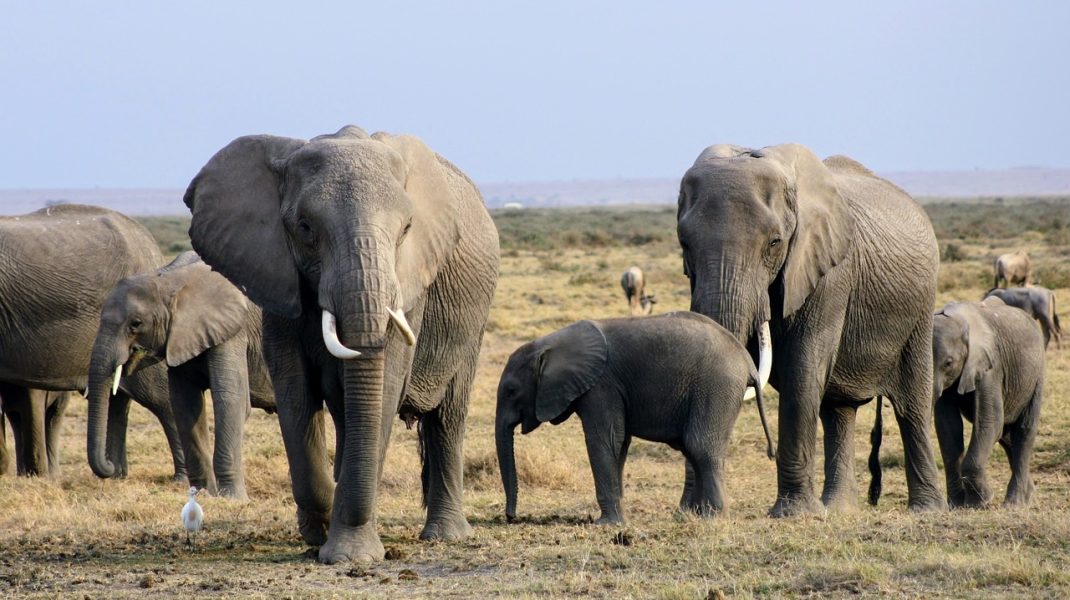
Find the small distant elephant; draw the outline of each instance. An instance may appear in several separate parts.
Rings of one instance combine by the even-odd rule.
[[[1057,348],[1061,348],[1061,327],[1055,306],[1055,293],[1046,288],[1037,286],[1028,287],[1002,288],[994,288],[986,292],[985,297],[997,297],[1004,301],[1007,305],[1022,309],[1039,322],[1043,332],[1045,349],[1054,336]]]
[[[11,424],[14,440],[17,475],[48,475],[53,477],[58,474],[59,458],[59,436],[63,417],[72,392],[59,392],[39,390],[8,384],[0,384],[0,475],[5,475],[9,469],[9,460],[6,438],[5,416]],[[47,472],[40,472],[35,465],[47,465]]]
[[[1002,280],[1003,286],[1016,285],[1028,286],[1031,282],[1032,274],[1031,262],[1028,253],[1021,251],[999,256],[994,263],[995,275],[994,288],[1000,288]]]
[[[657,297],[645,294],[645,275],[638,266],[630,266],[623,274],[621,278],[621,286],[625,293],[631,315],[651,315]]]
[[[994,445],[998,441],[1007,453],[1012,474],[1006,493],[1005,505],[1028,505],[1035,489],[1028,469],[1041,408],[1045,365],[1043,340],[1034,323],[1020,310],[1007,306],[997,298],[988,298],[981,303],[967,302],[950,303],[935,315],[933,334],[935,422],[946,474],[948,501],[951,506],[980,507],[993,497],[984,470]],[[963,417],[974,424],[968,450],[963,448]]]
[[[214,271],[193,252],[186,252],[155,272],[131,276],[120,281],[105,301],[91,363],[90,389],[100,392],[89,397],[90,406],[97,406],[96,415],[106,415],[113,385],[101,385],[96,380],[100,373],[133,374],[143,367],[163,361],[167,364],[171,404],[182,443],[190,483],[200,489],[242,499],[246,498],[241,449],[244,425],[251,406],[275,412],[274,393],[261,348],[261,310],[220,274]],[[89,459],[95,470],[103,468],[105,431],[103,418],[90,421],[88,436]],[[215,418],[213,459],[203,393],[210,388]]]
[[[708,317],[688,312],[676,312],[649,318],[581,321],[519,347],[510,357],[497,387],[496,446],[506,498],[506,517],[515,519],[518,489],[513,440],[514,428],[519,424],[526,435],[548,420],[556,426],[576,412],[582,422],[601,515],[597,523],[621,523],[622,472],[632,436],[667,444],[685,454],[687,470],[680,510],[707,516],[724,509],[724,462],[731,433],[748,386],[758,387],[759,376],[745,347]],[[760,390],[756,401],[766,435],[770,458],[774,454]]]

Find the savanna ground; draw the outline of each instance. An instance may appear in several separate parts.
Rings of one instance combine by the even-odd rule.
[[[416,433],[396,423],[381,488],[378,515],[388,559],[374,565],[319,565],[297,534],[286,462],[275,417],[256,411],[249,421],[244,447],[250,502],[202,497],[207,522],[194,552],[187,552],[179,517],[186,487],[170,481],[171,461],[159,425],[140,406],[132,410],[129,436],[131,476],[118,482],[95,479],[85,463],[86,403],[73,401],[64,431],[62,472],[56,480],[5,477],[0,484],[0,597],[236,596],[241,597],[567,597],[660,598],[881,596],[904,597],[1070,597],[1070,349],[1049,350],[1045,401],[1033,464],[1037,493],[1030,509],[958,510],[941,514],[908,514],[901,446],[894,418],[885,419],[884,494],[878,507],[865,505],[867,436],[875,415],[872,403],[859,411],[855,449],[860,508],[855,512],[779,520],[765,516],[775,497],[775,467],[764,455],[762,433],[753,403],[743,406],[727,463],[728,514],[709,520],[673,517],[684,473],[680,455],[663,446],[635,440],[626,469],[625,528],[589,525],[598,512],[578,419],[516,439],[520,482],[519,523],[506,525],[493,441],[493,415],[497,379],[509,354],[520,344],[579,319],[620,316],[627,312],[618,277],[632,263],[644,268],[659,313],[689,307],[676,239],[674,207],[497,212],[503,247],[501,278],[486,334],[469,416],[465,448],[466,510],[476,534],[459,543],[426,543],[416,540],[422,524]],[[953,299],[978,299],[991,284],[991,259],[1003,252],[1026,248],[1033,256],[1038,283],[1058,289],[1063,322],[1070,320],[1070,199],[927,203],[944,255],[937,306]],[[148,219],[166,252],[187,248],[183,219]],[[1000,499],[1010,473],[1002,451],[993,452],[990,474]]]

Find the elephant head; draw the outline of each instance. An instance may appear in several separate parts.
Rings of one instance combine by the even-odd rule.
[[[506,515],[509,520],[515,519],[518,488],[513,442],[514,427],[521,424],[521,434],[528,434],[546,420],[558,425],[571,415],[573,402],[591,389],[602,376],[608,359],[608,348],[605,336],[595,323],[588,321],[582,321],[520,347],[511,355],[500,379],[497,394],[496,425],[496,443],[499,465],[507,500]]]
[[[208,349],[236,335],[244,325],[247,312],[250,308],[248,300],[222,276],[214,272],[193,252],[185,252],[159,271],[131,276],[120,281],[105,300],[98,331],[91,356],[88,392],[89,408],[88,453],[91,469],[100,477],[113,477],[115,469],[106,456],[105,431],[110,399],[118,390],[121,377],[131,375],[144,367],[164,360],[169,367],[181,365]]]
[[[764,386],[771,368],[772,353],[768,330],[769,319],[788,318],[801,307],[826,273],[847,256],[855,222],[827,167],[805,147],[791,144],[754,150],[722,144],[705,149],[682,179],[678,203],[678,235],[683,253],[684,272],[691,284],[691,310],[714,318],[754,352],[755,345],[759,346],[759,369]]]
[[[957,393],[961,395],[975,392],[978,382],[993,366],[994,334],[980,313],[977,306],[969,303],[950,303],[934,315],[933,325],[934,399],[940,396],[958,380]]]
[[[332,134],[304,140],[264,135],[239,137],[213,156],[189,185],[184,200],[192,212],[191,243],[207,263],[227,277],[264,310],[279,317],[307,323],[318,318],[324,347],[337,359],[345,399],[338,487],[346,505],[353,508],[346,525],[357,526],[369,522],[375,503],[384,397],[385,348],[389,340],[414,345],[420,329],[414,332],[406,315],[424,304],[429,288],[456,248],[460,237],[458,205],[453,199],[456,183],[446,176],[454,168],[416,138],[378,133],[372,136],[352,125]],[[312,350],[305,354],[329,361]]]

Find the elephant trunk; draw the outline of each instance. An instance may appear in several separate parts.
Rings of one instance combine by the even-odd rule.
[[[380,468],[380,439],[384,382],[384,353],[379,351],[357,359],[347,361],[343,369],[345,395],[344,410],[344,443],[339,485],[346,508],[343,518],[348,526],[358,526],[366,524],[373,518]]]
[[[108,419],[111,396],[116,393],[123,363],[122,357],[117,356],[115,349],[117,340],[111,335],[98,335],[92,353],[87,391],[88,411],[87,454],[90,466],[94,474],[101,478],[110,478],[116,475],[116,467],[107,456],[107,441],[114,432],[109,430],[112,425]]]
[[[495,436],[499,468],[506,496],[506,519],[511,522],[515,519],[518,491],[518,485],[514,449],[514,436],[516,423],[509,423],[506,419],[498,418],[496,425],[496,431]]]

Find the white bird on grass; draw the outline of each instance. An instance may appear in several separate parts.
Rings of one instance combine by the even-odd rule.
[[[195,537],[197,532],[201,531],[204,514],[202,507],[197,502],[195,498],[199,491],[195,486],[189,488],[189,500],[182,509],[181,514],[182,521],[187,533],[187,546],[191,551],[193,548],[193,539],[191,539],[191,533]]]

